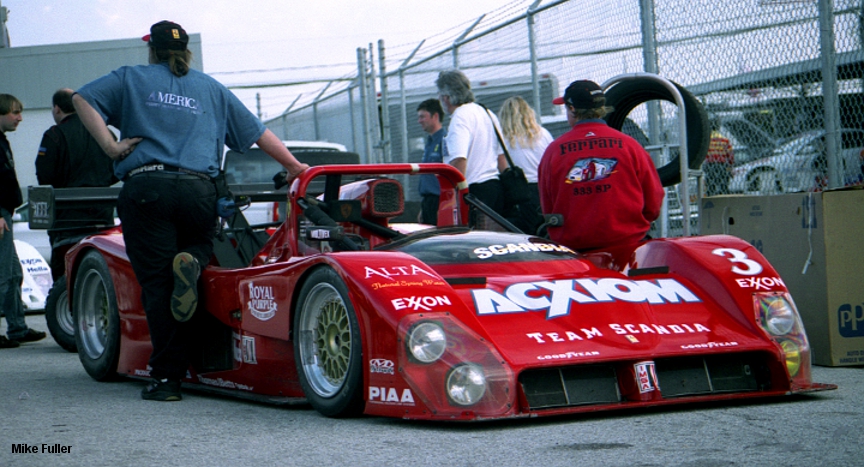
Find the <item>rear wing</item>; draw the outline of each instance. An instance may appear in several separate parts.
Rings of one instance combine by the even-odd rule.
[[[30,229],[38,230],[55,228],[58,210],[114,208],[121,186],[109,187],[57,188],[45,185],[28,187],[28,221]],[[255,184],[234,184],[228,185],[235,198],[245,197],[252,202],[270,202],[285,201],[287,197],[287,190],[274,190],[272,183],[259,183]],[[110,227],[114,225],[93,226],[91,221],[86,221],[82,219],[80,227]],[[75,220],[63,219],[64,228],[79,228],[74,225]]]

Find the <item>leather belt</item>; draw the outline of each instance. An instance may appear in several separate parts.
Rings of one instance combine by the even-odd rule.
[[[211,181],[212,177],[207,174],[183,168],[161,163],[155,163],[142,166],[129,171],[123,179],[123,181],[133,176],[145,173],[163,172],[181,174],[190,175],[204,180]]]

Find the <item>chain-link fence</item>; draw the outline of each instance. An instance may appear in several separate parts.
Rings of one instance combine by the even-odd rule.
[[[601,84],[620,74],[654,72],[687,88],[702,102],[716,127],[707,161],[689,184],[691,194],[762,193],[810,191],[861,183],[864,163],[864,52],[863,0],[526,0],[515,0],[482,17],[416,44],[389,47],[382,43],[357,50],[358,74],[326,85],[319,93],[295,101],[285,113],[265,124],[284,139],[326,140],[345,144],[367,162],[420,162],[424,135],[415,118],[418,102],[437,95],[434,82],[440,70],[459,68],[471,79],[476,99],[495,111],[508,96],[520,95],[533,105],[547,128],[556,137],[569,129],[565,116],[550,102],[574,79],[591,79]],[[678,152],[678,108],[673,104],[660,100],[640,105],[629,113],[659,166]],[[673,230],[682,220],[675,186],[669,188],[668,224]],[[417,197],[415,187],[409,187],[405,196]]]

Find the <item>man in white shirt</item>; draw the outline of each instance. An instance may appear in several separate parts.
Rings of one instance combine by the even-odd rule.
[[[464,174],[469,187],[469,192],[498,213],[503,213],[505,210],[502,186],[498,177],[499,157],[503,152],[496,135],[495,128],[500,125],[494,113],[475,103],[469,80],[463,73],[457,70],[440,72],[436,82],[440,102],[451,118],[445,141],[448,157],[443,161],[454,166]]]

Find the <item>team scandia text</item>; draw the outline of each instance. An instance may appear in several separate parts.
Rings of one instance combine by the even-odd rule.
[[[589,138],[589,139],[570,141],[565,142],[559,145],[560,153],[562,155],[572,152],[587,150],[614,148],[623,149],[623,141],[619,138]]]
[[[71,453],[72,446],[66,446],[58,443],[54,444],[43,444],[38,445],[36,444],[12,444],[12,454],[66,454]]]

